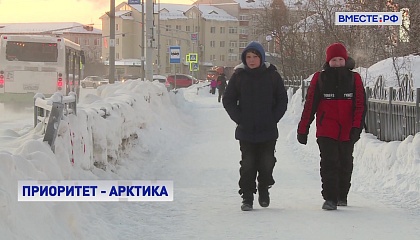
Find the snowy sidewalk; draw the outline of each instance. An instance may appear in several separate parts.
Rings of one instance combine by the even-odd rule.
[[[240,151],[238,142],[234,138],[235,124],[230,120],[221,103],[217,103],[217,95],[191,98],[190,115],[186,117],[186,122],[179,125],[180,129],[162,130],[162,143],[161,147],[145,153],[144,148],[135,150],[130,159],[124,162],[125,167],[130,168],[130,161],[139,169],[137,179],[152,180],[174,180],[174,202],[108,203],[94,203],[103,205],[104,212],[99,214],[109,227],[102,233],[112,239],[284,239],[290,240],[317,239],[352,239],[356,240],[371,239],[391,240],[400,239],[410,240],[418,239],[420,235],[420,217],[392,206],[386,206],[373,199],[367,199],[355,192],[350,191],[348,207],[341,207],[336,211],[325,211],[320,209],[323,202],[320,192],[320,179],[317,165],[304,160],[305,154],[296,151],[287,141],[286,136],[296,128],[293,124],[282,122],[278,124],[280,135],[276,149],[277,162],[274,173],[276,183],[271,189],[271,205],[267,208],[262,208],[254,200],[254,211],[244,212],[240,211],[241,199],[237,192],[238,188]],[[94,239],[98,237],[93,231],[86,239]],[[175,133],[176,137],[168,137]]]

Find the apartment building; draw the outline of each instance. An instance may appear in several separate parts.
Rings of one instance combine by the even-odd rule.
[[[222,9],[208,5],[159,4],[154,6],[154,28],[153,45],[155,49],[153,53],[153,70],[154,74],[183,73],[190,73],[200,78],[204,78],[207,70],[214,66],[224,66],[233,68],[239,63],[238,32],[239,20]],[[142,5],[122,3],[116,6],[115,15],[115,63],[117,75],[132,74],[136,75],[141,74],[141,64],[144,59],[142,48],[142,44],[150,44],[149,39],[142,39],[143,34],[142,15]],[[103,29],[103,43],[102,56],[106,66],[109,56],[109,16],[105,14],[101,16]],[[181,64],[170,64],[169,46],[181,46]],[[188,53],[198,53],[199,71],[195,73],[190,72],[190,67],[185,58]]]
[[[183,65],[179,70],[183,72],[189,72],[189,67],[185,60],[185,55],[189,53],[198,53],[199,66],[201,70],[197,76],[203,78],[207,70],[214,66],[223,66],[232,68],[238,64],[239,60],[239,51],[237,47],[239,21],[222,9],[208,5],[187,5],[161,4],[159,13],[160,21],[160,33],[161,39],[160,44],[161,46],[160,51],[167,49],[170,45],[177,45],[181,46],[182,61]],[[169,53],[165,50],[165,55],[160,58],[161,65],[165,72],[171,72],[172,67],[169,63]]]

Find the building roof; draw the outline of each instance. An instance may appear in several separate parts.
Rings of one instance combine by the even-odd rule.
[[[203,4],[197,5],[173,4],[167,4],[161,3],[159,11],[159,5],[156,4],[155,11],[160,13],[160,20],[179,19],[185,19],[188,17],[184,14],[188,11],[193,8],[198,8],[201,13],[203,18],[208,20],[225,21],[237,21],[237,18],[229,14],[224,10],[211,5],[207,5]]]
[[[233,2],[235,2],[239,4],[240,8],[245,9],[261,9],[271,5],[270,4],[274,1],[272,0],[198,0],[197,3],[200,4],[208,4],[216,6],[219,5],[230,4]],[[310,3],[315,1],[312,0],[284,0],[284,5],[290,9],[297,9],[300,7],[304,7],[308,5]],[[345,0],[328,0],[329,4],[341,4],[345,3]]]
[[[91,32],[83,28],[84,25],[79,23],[73,22],[40,22],[38,23],[0,23],[0,34],[3,33],[13,34],[16,33],[51,33],[49,32],[58,33],[69,33],[90,34],[102,34],[102,30],[94,28]]]
[[[235,0],[235,2],[239,3],[240,7],[243,9],[253,9],[264,8],[269,5],[272,1],[270,0]]]

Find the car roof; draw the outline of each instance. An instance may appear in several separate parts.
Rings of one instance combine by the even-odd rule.
[[[154,80],[155,79],[160,79],[158,78],[164,79],[165,78],[166,80],[166,76],[162,75],[153,75]]]

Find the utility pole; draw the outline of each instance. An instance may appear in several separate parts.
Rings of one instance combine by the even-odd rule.
[[[158,25],[156,29],[157,36],[154,36],[155,38],[157,37],[157,74],[161,74],[161,70],[160,47],[161,47],[160,42],[160,11],[160,0],[156,0],[158,1],[158,17],[157,19]]]
[[[145,69],[144,65],[145,61],[145,36],[146,38],[145,33],[145,9],[144,4],[145,4],[144,0],[141,0],[142,12],[142,33],[141,35],[142,39],[142,43],[141,50],[142,54],[141,59],[141,80],[144,81],[145,79]]]
[[[109,16],[110,20],[110,32],[109,51],[109,83],[111,84],[115,83],[115,34],[115,0],[110,0],[110,12]]]
[[[146,58],[146,79],[150,81],[154,80],[153,79],[153,55],[154,47],[153,49],[154,43],[154,23],[153,19],[154,5],[153,0],[146,0],[146,35],[147,39]]]

